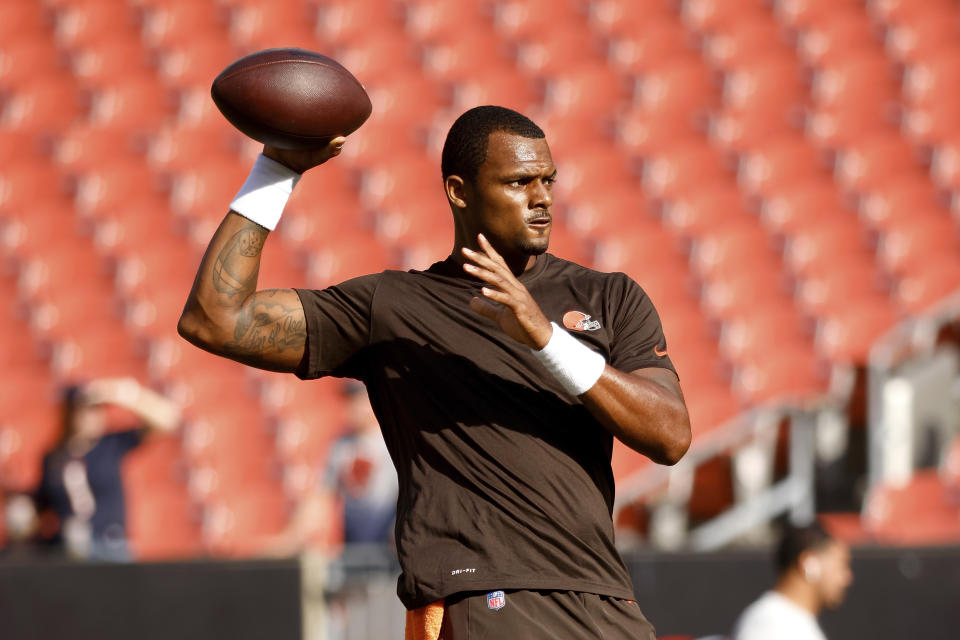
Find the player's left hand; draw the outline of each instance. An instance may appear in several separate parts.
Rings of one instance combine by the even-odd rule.
[[[473,297],[469,306],[476,312],[496,322],[505,333],[514,339],[536,350],[542,349],[550,339],[553,329],[550,323],[526,288],[513,274],[504,260],[481,233],[478,238],[481,251],[474,251],[465,247],[462,251],[468,261],[463,266],[464,270],[488,284],[481,289],[481,297]]]

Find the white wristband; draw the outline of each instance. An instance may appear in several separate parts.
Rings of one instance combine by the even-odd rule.
[[[556,378],[568,392],[576,397],[590,390],[601,376],[606,365],[606,361],[604,357],[583,344],[555,323],[551,323],[553,330],[550,340],[541,350],[533,350],[533,354]]]
[[[293,189],[302,175],[261,154],[257,158],[247,179],[231,203],[230,208],[234,211],[269,230],[274,230]]]

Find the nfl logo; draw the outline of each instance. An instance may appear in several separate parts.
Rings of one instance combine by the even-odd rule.
[[[490,610],[501,610],[506,604],[504,591],[498,590],[499,591],[494,591],[487,594],[487,605]]]

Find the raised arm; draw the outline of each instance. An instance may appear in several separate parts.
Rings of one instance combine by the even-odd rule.
[[[303,357],[306,341],[306,328],[303,309],[298,296],[292,289],[256,290],[262,250],[268,235],[268,229],[231,210],[217,229],[207,248],[178,324],[178,333],[192,344],[211,352],[254,367],[276,371],[294,372]],[[264,155],[299,173],[322,163],[338,154],[345,139],[341,137],[332,140],[326,148],[313,151],[290,151],[264,147]]]

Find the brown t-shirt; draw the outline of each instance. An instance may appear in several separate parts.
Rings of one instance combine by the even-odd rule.
[[[307,379],[330,375],[363,380],[400,479],[396,537],[401,568],[398,593],[405,607],[413,609],[460,591],[503,589],[574,590],[632,599],[632,582],[615,548],[611,516],[615,486],[610,465],[613,436],[545,370],[528,348],[505,335],[496,324],[468,308],[480,285],[450,258],[423,271],[388,272],[360,277],[321,291],[298,290],[307,318],[308,346],[297,376]],[[636,283],[622,273],[604,274],[544,253],[520,278],[547,316],[592,349],[603,354],[611,366],[626,372],[646,367],[674,368],[667,357],[660,322],[652,303]]]

